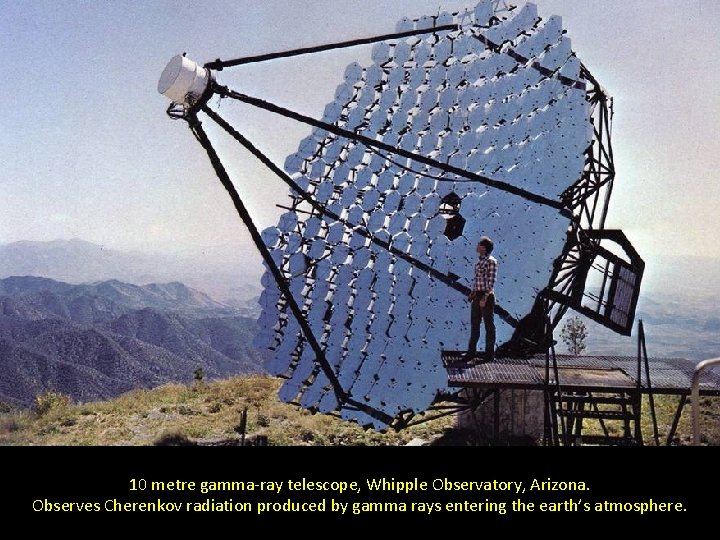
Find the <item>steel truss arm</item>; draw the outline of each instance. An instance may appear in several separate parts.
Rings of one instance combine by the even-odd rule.
[[[275,164],[247,139],[215,112],[205,105],[202,110],[237,141],[289,186],[305,201],[324,218],[329,218],[333,221],[341,222],[346,228],[355,232],[366,238],[376,245],[402,259],[441,282],[466,296],[470,293],[470,288],[457,282],[456,278],[443,273],[408,254],[392,246],[390,242],[379,239],[363,227],[350,224],[339,215],[329,210],[325,205],[321,204],[305,191],[288,175]],[[495,311],[505,322],[512,326],[516,325],[517,321],[507,310],[496,304]]]
[[[393,419],[387,414],[351,399],[350,395],[343,389],[332,368],[326,358],[323,350],[320,346],[292,294],[281,272],[263,242],[258,230],[205,132],[200,121],[195,114],[190,114],[186,119],[194,135],[206,151],[218,177],[230,196],[237,211],[250,234],[265,263],[272,274],[285,299],[303,331],[304,336],[315,354],[319,364],[332,386],[339,403],[352,405],[370,416],[390,425]]]
[[[343,42],[315,46],[242,58],[224,61],[218,59],[203,66],[208,69],[219,70],[229,67],[272,60],[280,58],[288,58],[306,54],[310,54],[376,43],[384,41],[392,40],[444,31],[455,31],[461,28],[458,25],[452,24],[403,32],[356,39]]]
[[[419,154],[407,151],[377,140],[313,118],[263,100],[231,90],[221,85],[215,85],[215,92],[222,96],[230,97],[251,105],[324,130],[344,138],[358,141],[369,147],[377,148],[444,171],[518,196],[530,201],[559,210],[561,214],[570,217],[571,215],[563,203],[515,186],[509,183],[493,179],[467,171],[461,168],[446,164]]]

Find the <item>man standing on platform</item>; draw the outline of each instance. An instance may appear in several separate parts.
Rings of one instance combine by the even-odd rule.
[[[481,236],[476,248],[479,258],[475,266],[475,271],[473,287],[468,298],[471,303],[471,333],[467,352],[463,359],[469,363],[475,361],[477,344],[480,334],[481,321],[485,323],[485,349],[484,362],[494,362],[496,329],[495,328],[494,315],[495,299],[494,288],[496,280],[498,263],[496,259],[491,256],[494,246],[493,240],[486,236]]]

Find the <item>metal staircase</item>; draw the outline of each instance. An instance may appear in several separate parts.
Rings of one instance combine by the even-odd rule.
[[[641,421],[643,390],[643,366],[645,374],[645,387],[651,390],[650,373],[646,349],[643,325],[640,320],[638,331],[638,349],[636,383],[633,388],[605,388],[596,392],[583,388],[574,388],[569,384],[563,384],[558,367],[551,330],[548,321],[549,342],[546,355],[545,380],[545,430],[544,445],[578,446],[583,445],[629,446],[643,446],[643,438]],[[655,444],[660,445],[652,391],[648,394]],[[602,430],[602,434],[590,434],[582,432],[586,425],[586,420],[596,421]]]
[[[564,418],[566,431],[564,439],[565,444],[576,446],[584,444],[625,446],[632,445],[642,445],[642,434],[640,424],[641,402],[641,396],[639,392],[615,392],[598,394],[590,392],[563,392],[557,398],[556,413]],[[599,424],[604,434],[583,434],[583,423],[585,419],[595,419]]]

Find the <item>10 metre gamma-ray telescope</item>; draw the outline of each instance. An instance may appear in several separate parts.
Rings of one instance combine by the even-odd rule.
[[[612,100],[574,52],[559,17],[540,18],[533,3],[518,8],[497,0],[484,0],[466,10],[398,21],[395,33],[200,65],[181,55],[170,60],[157,88],[172,100],[168,115],[185,120],[205,150],[262,256],[265,266],[257,346],[273,351],[270,372],[285,379],[278,397],[313,411],[337,415],[377,429],[404,427],[450,394],[440,352],[465,347],[469,335],[468,294],[472,285],[476,242],[482,234],[494,239],[501,270],[496,284],[497,360],[522,358],[546,350],[549,334],[569,307],[625,336],[631,332],[644,264],[622,232],[604,228],[615,175],[610,137]],[[372,46],[371,63],[348,65],[322,118],[313,118],[221,84],[218,71],[252,63],[359,46]],[[259,232],[202,124],[211,119],[290,187],[287,209],[276,225]],[[223,110],[236,102],[252,105],[313,127],[281,169],[210,104],[214,95],[223,98]]]

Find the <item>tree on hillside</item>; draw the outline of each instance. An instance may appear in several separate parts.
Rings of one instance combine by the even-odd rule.
[[[567,347],[570,354],[577,356],[583,353],[586,348],[585,341],[587,337],[587,327],[579,316],[576,316],[571,318],[567,319],[561,330],[560,336]]]

